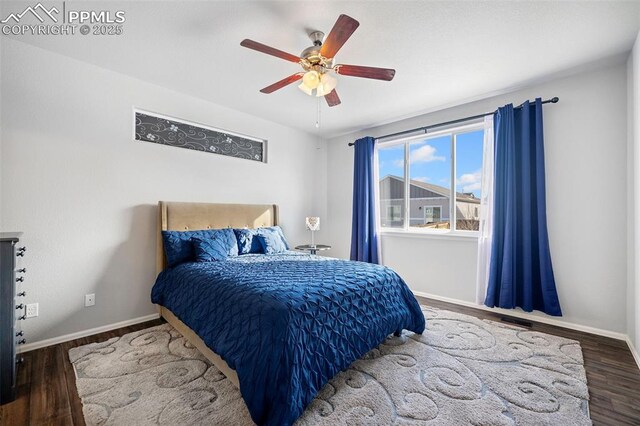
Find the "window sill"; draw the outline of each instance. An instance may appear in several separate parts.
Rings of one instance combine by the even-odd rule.
[[[435,232],[395,230],[381,230],[379,235],[383,237],[393,237],[416,238],[433,239],[454,240],[474,242],[477,242],[480,233],[454,232]]]

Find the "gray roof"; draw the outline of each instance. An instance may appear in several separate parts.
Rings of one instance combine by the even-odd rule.
[[[448,198],[450,195],[450,189],[445,187],[424,182],[415,180],[410,180],[410,185],[425,189],[429,191],[433,192]],[[465,202],[474,203],[480,204],[480,199],[476,197],[471,193],[456,192],[456,200]],[[381,181],[388,179],[394,179],[403,182],[405,180],[401,177],[393,175],[386,175]]]

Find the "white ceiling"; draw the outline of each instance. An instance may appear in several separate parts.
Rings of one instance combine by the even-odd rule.
[[[388,82],[339,76],[338,92],[343,104],[330,109],[322,102],[322,135],[330,136],[368,127],[523,84],[592,61],[629,51],[640,27],[640,2],[529,2],[323,1],[312,2],[234,1],[196,2],[72,2],[76,9],[125,10],[126,18],[123,36],[13,37],[19,40],[115,71],[309,132],[315,133],[316,99],[303,94],[294,84],[267,96],[258,90],[299,70],[299,65],[240,47],[240,41],[249,38],[297,55],[311,44],[306,34],[310,30],[329,31],[340,14],[347,14],[360,21],[360,26],[337,55],[335,62],[395,68],[397,72],[394,81]],[[24,7],[25,3],[4,2],[3,13]]]

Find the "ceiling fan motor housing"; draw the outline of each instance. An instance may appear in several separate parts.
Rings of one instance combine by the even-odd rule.
[[[332,58],[327,58],[321,55],[320,51],[325,34],[320,31],[314,31],[309,34],[309,37],[313,43],[313,45],[303,50],[300,56],[302,65],[305,71],[309,71],[314,70],[320,73],[324,73],[332,68]]]

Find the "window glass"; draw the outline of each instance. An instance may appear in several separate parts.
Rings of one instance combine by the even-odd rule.
[[[405,144],[391,146],[378,149],[378,162],[380,182],[380,222],[382,228],[404,228],[404,199],[405,189],[404,182],[405,160]]]
[[[449,200],[451,192],[451,134],[410,143],[409,152],[410,179],[409,184],[409,226],[413,228],[438,229],[450,229],[450,211]]]
[[[456,189],[457,193],[456,208],[456,230],[479,231],[479,210],[481,193],[482,173],[483,139],[484,132],[481,130],[471,132],[456,134]]]

